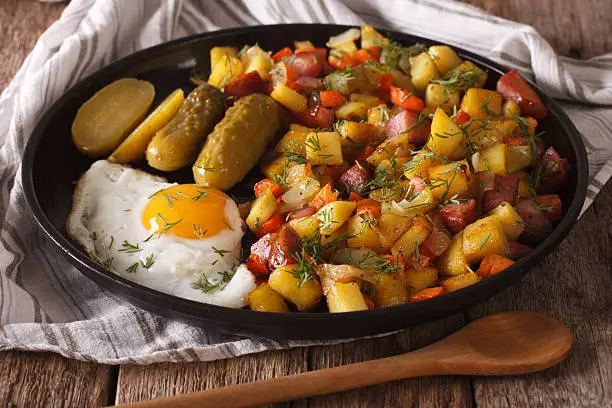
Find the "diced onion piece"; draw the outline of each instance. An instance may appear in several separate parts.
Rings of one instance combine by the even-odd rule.
[[[375,269],[362,269],[352,266],[346,265],[320,264],[322,265],[315,265],[314,268],[315,273],[319,276],[323,289],[323,293],[326,294],[334,282],[339,282],[346,283],[361,280],[365,280],[372,283],[376,283],[377,279],[377,274]]]
[[[330,37],[326,45],[327,47],[331,48],[335,48],[347,42],[356,40],[360,38],[360,29],[352,28],[338,35]]]
[[[296,185],[283,194],[282,199],[283,204],[281,205],[280,212],[288,212],[303,207],[314,198],[321,188],[319,183],[317,180],[310,178],[305,178]]]
[[[434,198],[430,189],[425,189],[409,201],[405,199],[399,202],[391,201],[382,203],[382,209],[381,207],[382,214],[392,214],[405,217],[413,217],[417,215],[426,213],[435,203]]]

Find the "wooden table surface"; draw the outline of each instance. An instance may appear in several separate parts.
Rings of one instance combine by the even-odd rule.
[[[558,366],[540,373],[517,377],[482,378],[440,377],[400,381],[332,395],[287,403],[280,406],[301,407],[402,407],[408,406],[583,407],[612,406],[612,270],[612,186],[609,182],[593,205],[558,248],[523,280],[498,296],[456,315],[380,339],[358,341],[346,344],[269,352],[207,363],[175,364],[169,363],[146,366],[108,366],[70,360],[54,354],[9,351],[0,353],[0,407],[96,406],[137,401],[362,361],[387,356],[421,347],[450,333],[469,321],[490,313],[512,310],[528,310],[548,314],[565,322],[574,334],[575,345],[568,358]],[[496,15],[534,25],[561,54],[585,58],[612,50],[612,26],[609,19],[610,0],[468,0]],[[61,4],[41,4],[34,0],[1,0],[0,9],[0,89],[4,89],[40,35],[59,15],[65,6]]]

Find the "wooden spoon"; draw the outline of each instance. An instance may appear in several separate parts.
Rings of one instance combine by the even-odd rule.
[[[525,312],[508,312],[485,317],[470,323],[455,333],[435,343],[415,351],[391,357],[261,381],[236,385],[199,392],[123,405],[121,407],[157,408],[170,406],[174,408],[216,407],[247,407],[327,394],[400,379],[436,375],[513,375],[535,372],[555,365],[566,356],[572,344],[572,337],[567,327],[561,322],[540,314]]]

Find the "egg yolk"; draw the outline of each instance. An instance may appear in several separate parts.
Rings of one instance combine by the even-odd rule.
[[[203,187],[195,184],[186,184],[173,186],[155,193],[150,199],[142,215],[142,221],[145,228],[153,235],[171,235],[183,238],[194,239],[204,239],[216,235],[225,230],[231,229],[231,225],[225,216],[225,207],[230,198],[221,191],[214,188]]]

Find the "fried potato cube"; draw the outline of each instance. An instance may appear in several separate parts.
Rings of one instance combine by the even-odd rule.
[[[267,189],[258,197],[253,202],[248,216],[245,221],[251,230],[251,231],[255,232],[267,221],[272,217],[277,208],[277,201],[270,189]]]
[[[286,108],[293,112],[300,113],[306,111],[308,104],[307,100],[305,96],[295,91],[282,83],[278,83],[271,92],[270,96],[276,101]]]
[[[288,265],[277,268],[270,274],[268,282],[271,288],[283,296],[287,300],[295,305],[299,311],[308,311],[313,309],[320,301],[323,294],[321,286],[319,282],[315,280],[309,280],[305,282],[300,286],[300,279],[295,275],[299,265]]]
[[[321,165],[319,164],[334,165],[341,164],[343,161],[341,135],[337,132],[312,132],[307,136],[305,141],[306,149],[306,159],[313,165]]]
[[[452,113],[454,106],[459,106],[460,102],[460,95],[457,89],[452,87],[435,83],[429,83],[425,92],[425,105],[429,107],[439,107],[447,113]]]
[[[393,275],[387,274],[380,274],[378,277],[378,281],[375,287],[373,300],[375,305],[377,308],[388,307],[405,304],[409,302],[410,295],[408,290],[405,288],[400,279]]]
[[[406,287],[413,291],[418,291],[430,287],[434,286],[438,279],[438,269],[429,267],[427,268],[414,268],[406,269],[403,274],[403,282]]]
[[[490,215],[498,220],[508,240],[513,241],[517,239],[523,232],[525,228],[525,223],[511,204],[504,202],[491,211]]]
[[[391,250],[392,254],[402,254],[405,260],[409,261],[413,254],[417,251],[419,246],[428,238],[432,231],[433,226],[431,224],[423,215],[418,215],[413,218],[412,224],[408,230],[391,246]]]
[[[500,255],[505,255],[506,249],[506,237],[497,217],[488,216],[480,219],[469,225],[465,228],[463,236],[463,252],[468,263],[471,264],[478,262],[486,255],[492,253]]]
[[[321,235],[329,235],[338,230],[348,221],[351,216],[353,211],[356,207],[356,203],[351,201],[335,201],[325,205],[318,211],[317,216],[321,223],[320,228]]]
[[[348,234],[352,237],[347,240],[348,247],[352,248],[368,248],[378,253],[382,252],[382,247],[376,219],[368,213],[358,214],[351,217],[348,222]]]
[[[446,275],[461,275],[466,273],[468,266],[469,266],[463,251],[463,231],[461,231],[452,238],[450,246],[437,260],[437,265],[441,274]]]
[[[461,109],[473,118],[482,118],[489,119],[501,117],[503,97],[499,92],[491,90],[475,88],[471,88],[466,91],[461,103]]]
[[[429,47],[429,54],[433,60],[440,73],[444,75],[452,69],[460,65],[463,61],[456,53],[451,47],[444,45],[437,45]]]
[[[410,73],[413,83],[417,91],[423,94],[427,86],[432,79],[436,79],[440,77],[440,73],[435,63],[427,52],[423,52],[409,59],[411,64]]]
[[[469,185],[468,175],[469,167],[467,161],[463,160],[429,168],[430,187],[433,195],[436,201],[448,199],[462,194],[468,191]]]
[[[264,283],[251,292],[248,297],[249,308],[254,311],[286,313],[290,311],[284,299],[279,293],[275,291],[266,283]]]
[[[426,149],[444,156],[450,156],[460,147],[465,143],[465,135],[457,123],[450,118],[443,109],[438,108],[435,112],[431,127],[431,134],[426,144]]]
[[[442,280],[441,285],[449,292],[455,291],[464,288],[480,281],[481,279],[477,274],[470,272],[461,275],[453,276]]]
[[[344,283],[340,282],[335,282],[329,289],[327,292],[326,297],[328,308],[330,313],[338,313],[368,310],[368,307],[357,283],[355,282]]]
[[[319,231],[320,222],[318,218],[314,215],[306,217],[290,220],[288,224],[295,233],[299,238],[303,238],[308,236],[312,236]]]

